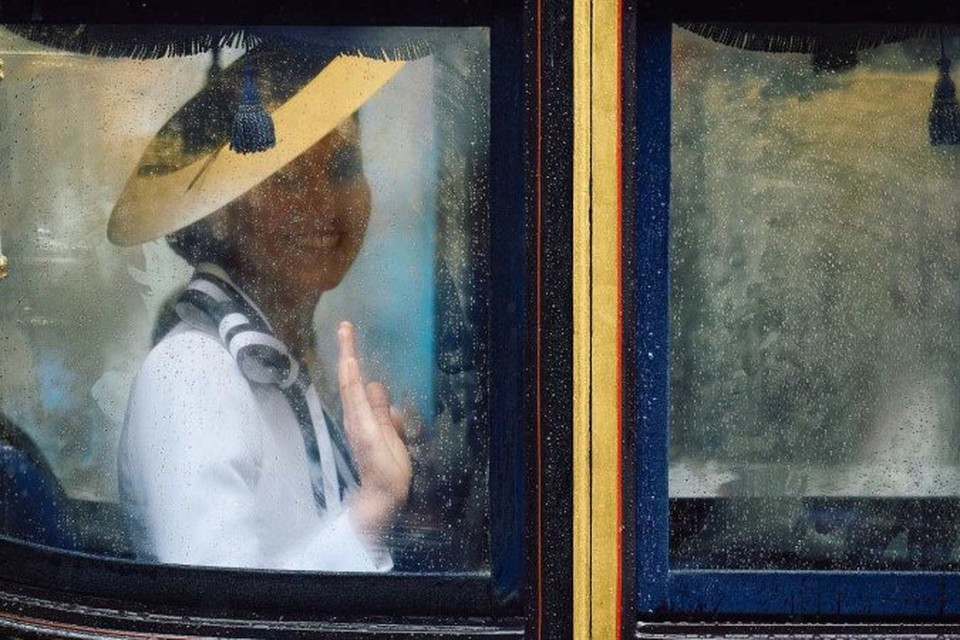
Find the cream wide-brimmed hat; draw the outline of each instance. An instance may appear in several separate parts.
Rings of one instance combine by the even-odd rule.
[[[405,61],[350,55],[302,56],[291,50],[254,50],[220,72],[215,66],[209,83],[168,121],[151,142],[125,186],[111,214],[106,235],[114,245],[133,246],[168,235],[199,220],[242,195],[311,148],[356,111],[403,67]],[[252,153],[237,153],[230,142],[233,121],[230,115],[237,100],[244,72],[256,88],[265,111],[271,114],[276,143],[270,148]]]

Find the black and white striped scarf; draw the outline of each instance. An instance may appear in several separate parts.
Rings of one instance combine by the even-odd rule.
[[[306,368],[275,335],[265,319],[229,280],[217,274],[218,268],[201,264],[173,307],[180,319],[190,325],[217,333],[245,377],[253,383],[275,386],[284,396],[296,416],[304,442],[312,489],[318,510],[326,511],[327,503],[323,483],[323,471],[315,429],[309,411],[306,394],[311,382]],[[348,489],[359,485],[359,475],[341,424],[321,408],[333,446],[340,496]]]

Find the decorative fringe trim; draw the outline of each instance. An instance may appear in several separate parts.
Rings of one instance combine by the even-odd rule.
[[[221,47],[252,49],[264,43],[290,47],[296,50],[351,54],[390,60],[408,60],[430,55],[444,38],[438,30],[425,30],[423,34],[412,33],[414,37],[398,38],[388,30],[333,27],[328,29],[313,28],[300,30],[287,27],[204,27],[182,26],[91,25],[69,26],[29,24],[3,25],[13,33],[39,44],[71,52],[102,57],[152,59],[200,54]]]
[[[824,50],[842,52],[854,52],[894,42],[923,37],[936,37],[940,32],[940,26],[916,24],[888,25],[806,24],[776,24],[762,25],[739,23],[682,23],[678,26],[704,37],[725,45],[747,50],[765,52],[816,53]],[[960,26],[943,27],[945,34],[960,34]]]
[[[241,28],[218,28],[164,25],[147,27],[127,25],[87,25],[73,26],[19,24],[4,26],[10,31],[29,40],[47,46],[76,53],[104,57],[146,59],[194,55],[206,52],[217,47],[232,47],[253,48],[261,42],[256,34]]]
[[[338,54],[355,55],[384,60],[411,60],[432,54],[452,36],[449,31],[433,28],[414,28],[392,29],[365,27],[279,27],[259,26],[250,28],[265,44],[280,48],[288,47],[294,51],[313,51],[333,57]]]

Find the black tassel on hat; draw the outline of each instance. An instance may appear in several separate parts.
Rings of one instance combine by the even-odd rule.
[[[941,56],[938,61],[939,75],[934,91],[933,102],[929,118],[929,129],[930,141],[932,145],[949,145],[960,144],[960,105],[957,100],[955,85],[949,75],[951,61],[945,56],[942,34],[941,35]]]
[[[253,66],[245,61],[242,94],[235,113],[230,143],[230,148],[239,153],[252,153],[264,151],[273,147],[276,143],[274,125],[270,116],[266,111],[261,101],[256,85]]]

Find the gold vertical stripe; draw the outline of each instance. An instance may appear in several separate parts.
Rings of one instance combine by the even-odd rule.
[[[591,10],[590,0],[575,0],[573,8],[573,102],[574,131],[573,136],[573,393],[573,597],[573,638],[589,639],[591,606],[590,553],[590,479],[590,271],[590,107],[591,93],[590,76],[591,34],[590,30]]]
[[[591,174],[591,448],[591,637],[596,638],[616,638],[618,634],[618,588],[620,576],[620,537],[618,515],[620,494],[619,365],[620,306],[619,275],[619,129],[619,0],[594,0],[592,6],[591,105],[592,133]]]
[[[618,600],[621,565],[619,542],[620,461],[618,336],[620,331],[619,288],[619,182],[618,178],[619,110],[619,0],[574,0],[574,84],[573,233],[574,393],[573,397],[574,547],[574,638],[615,638],[619,635]]]

